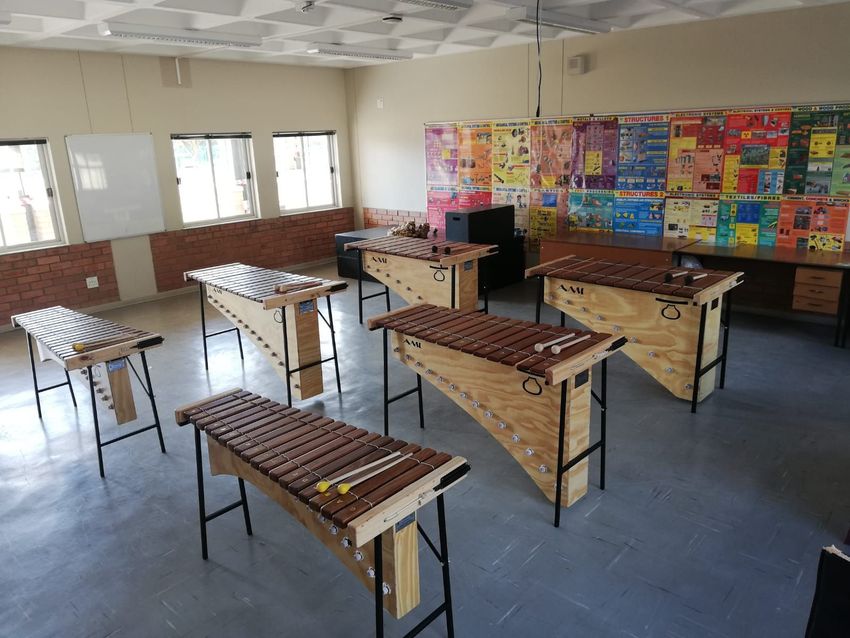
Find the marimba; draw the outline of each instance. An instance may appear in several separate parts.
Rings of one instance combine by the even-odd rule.
[[[368,319],[369,330],[384,329],[384,430],[389,431],[388,405],[403,397],[418,391],[420,403],[420,427],[424,426],[422,418],[421,378],[426,379],[442,391],[484,427],[514,458],[555,506],[555,525],[559,526],[561,505],[570,506],[585,494],[587,489],[588,456],[599,448],[602,460],[600,485],[604,490],[606,430],[606,359],[625,342],[622,337],[488,315],[477,311],[467,312],[428,305],[415,305]],[[396,358],[417,373],[417,387],[390,398],[388,392],[388,334],[391,334],[392,350]],[[590,398],[595,399],[601,406],[601,438],[589,446]],[[599,396],[591,388],[591,368],[601,361],[601,386]]]
[[[359,250],[358,269],[358,287],[359,321],[363,324],[363,301],[377,296],[386,295],[386,310],[390,310],[389,288],[411,304],[428,303],[466,310],[475,310],[478,300],[479,260],[498,251],[498,246],[405,237],[389,236],[344,244],[345,250]],[[362,278],[364,270],[386,286],[384,292],[363,296],[362,287]],[[485,287],[485,308],[488,301]]]
[[[146,350],[161,345],[163,336],[81,313],[59,306],[48,308],[12,316],[12,325],[22,327],[27,335],[27,342],[38,414],[42,418],[40,393],[67,385],[71,394],[73,405],[77,406],[69,371],[81,370],[88,381],[96,440],[100,477],[104,476],[102,448],[108,445],[152,429],[157,430],[161,452],[166,453],[146,357]],[[99,424],[97,397],[112,402],[110,406],[114,411],[119,425],[137,419],[129,371],[131,368],[150,401],[155,423],[102,442]],[[39,388],[33,344],[35,339],[41,361],[53,360],[64,368],[66,382]],[[129,358],[134,354],[139,354],[144,375],[144,382]],[[94,379],[100,368],[105,369],[106,386]]]
[[[470,468],[465,459],[358,428],[333,419],[286,406],[238,388],[177,409],[175,416],[178,424],[194,423],[202,557],[208,559],[206,523],[241,506],[248,535],[253,534],[243,481],[248,481],[290,513],[300,523],[314,534],[368,588],[374,591],[377,636],[383,636],[383,608],[399,619],[419,605],[419,580],[418,529],[441,564],[445,598],[408,636],[413,636],[445,612],[449,636],[453,635],[450,582],[443,492],[464,477]],[[211,473],[237,476],[241,499],[211,514],[206,513],[200,432],[206,433]],[[418,510],[436,498],[440,540],[439,552],[417,522]]]
[[[329,296],[348,288],[346,283],[235,263],[185,272],[184,279],[198,281],[201,301],[201,317],[205,364],[208,370],[207,338],[235,331],[238,337],[240,356],[244,359],[240,334],[245,333],[269,360],[285,384],[289,403],[294,395],[296,399],[306,399],[323,393],[322,363],[334,361],[338,393],[341,388],[331,301]],[[206,331],[205,300],[209,302],[234,324],[233,328],[210,333]],[[330,330],[333,356],[322,359],[318,320],[320,316]],[[327,320],[318,309],[318,300],[325,296],[327,303]]]
[[[697,270],[680,267],[664,268],[592,258],[569,256],[528,269],[525,276],[538,276],[537,320],[544,301],[561,311],[562,326],[565,313],[592,329],[623,335],[628,339],[622,351],[680,399],[691,400],[691,410],[695,413],[697,404],[715,389],[715,366],[720,365],[720,388],[724,387],[731,308],[731,290],[743,282],[743,273],[707,270]],[[722,347],[720,343],[721,327],[723,332]]]

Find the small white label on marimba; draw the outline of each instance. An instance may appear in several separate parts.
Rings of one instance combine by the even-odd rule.
[[[315,309],[315,303],[312,299],[307,301],[299,302],[299,314],[307,314],[313,312]]]

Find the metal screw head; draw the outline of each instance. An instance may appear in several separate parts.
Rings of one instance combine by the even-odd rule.
[[[388,595],[392,592],[390,587],[387,583],[383,583],[382,586],[382,590],[384,595]]]
[[[602,321],[605,318],[601,315],[596,315],[596,320]]]
[[[629,342],[634,343],[638,343],[638,338],[634,336],[633,336],[629,338]]]
[[[621,332],[622,328],[619,326],[615,325],[613,326],[613,330],[616,334],[617,333]]]
[[[499,421],[498,424],[498,428],[503,430],[507,427],[505,422],[503,421]]]
[[[657,356],[655,352],[654,351],[651,351],[647,353],[650,358],[654,358]]]
[[[493,416],[493,412],[489,410],[487,410],[486,412],[485,410],[484,416],[488,418],[492,418]]]
[[[341,545],[346,548],[350,547],[352,543],[350,539],[348,537],[344,537],[341,541]]]
[[[442,376],[438,376],[437,380],[439,384],[444,382],[444,378]]]
[[[471,404],[473,408],[478,408],[480,404],[478,401],[473,400]]]
[[[465,392],[461,392],[459,396],[460,396],[461,399],[465,399],[467,398],[467,394]]]
[[[693,390],[693,386],[691,383],[687,383],[686,385],[685,383],[685,389],[691,391]]]
[[[331,525],[329,529],[329,532],[333,535],[337,535],[338,531],[339,531],[337,527],[335,525]]]
[[[405,354],[405,359],[408,360],[408,361],[413,359],[413,357],[411,355],[407,354]]]
[[[425,372],[426,375],[432,375],[433,373],[433,371],[429,368],[430,369],[426,369]]]
[[[449,390],[452,391],[454,391],[456,388],[455,384],[450,384],[449,386]]]
[[[415,361],[415,366],[419,368],[420,368],[424,365],[421,362],[417,361],[416,363]]]
[[[514,443],[518,443],[520,440],[520,438],[518,434],[513,434],[511,438],[511,439]]]
[[[398,347],[394,347],[393,350],[394,353],[398,353],[400,349]]]
[[[361,551],[357,550],[358,551],[355,551],[353,556],[356,561],[362,561],[363,557],[363,555]]]
[[[369,567],[366,572],[367,576],[371,578],[374,578],[375,576],[375,571],[373,567]]]
[[[525,455],[528,456],[533,456],[534,454],[534,450],[530,448],[527,448],[525,451]]]
[[[581,309],[582,312],[586,312],[589,310],[586,307],[582,306]]]
[[[665,372],[669,374],[673,372],[675,370],[671,367],[667,367],[666,369],[665,367]]]
[[[544,473],[548,472],[549,468],[545,464],[538,466],[538,470],[540,473]]]

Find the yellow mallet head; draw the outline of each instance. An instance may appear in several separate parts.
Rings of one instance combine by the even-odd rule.
[[[80,342],[76,343],[74,343],[72,347],[73,347],[74,351],[79,352],[83,352],[85,349],[85,344]]]
[[[328,481],[319,481],[321,482],[317,483],[316,488],[319,493],[323,493],[325,492],[331,487],[331,483]]]
[[[337,490],[340,495],[345,495],[350,490],[351,486],[351,485],[347,483],[343,483],[337,486]]]

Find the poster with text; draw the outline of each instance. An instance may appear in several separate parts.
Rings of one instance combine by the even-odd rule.
[[[719,245],[728,246],[734,246],[736,242],[736,232],[737,202],[726,199],[721,199],[718,206],[718,213],[715,242]]]
[[[616,185],[617,190],[650,191],[664,191],[666,182],[667,158],[669,127],[669,115],[648,115],[644,116],[624,116],[619,118],[619,143]]]
[[[492,192],[492,197],[491,201],[493,205],[505,204],[514,206],[514,227],[529,231],[529,218],[530,192],[528,189],[499,186],[495,186]]]
[[[758,245],[775,246],[781,196],[776,195],[768,196],[740,194],[724,196],[719,205],[716,243],[722,245]]]
[[[667,171],[667,191],[706,193],[720,193],[722,181],[723,147],[726,123],[724,112],[701,112],[703,113],[676,114],[671,117],[670,124]]]
[[[573,190],[569,192],[568,203],[567,226],[569,230],[604,232],[613,232],[614,206],[614,192],[609,190]]]
[[[850,196],[850,117],[844,117],[839,119],[837,130],[836,142],[830,192],[831,194],[845,197]]]
[[[532,188],[568,188],[571,172],[573,129],[570,119],[564,118],[553,118],[533,121],[531,127],[531,170],[530,179]]]
[[[731,113],[727,115],[724,142],[724,155],[722,192],[747,194],[762,193],[782,193],[787,159],[791,117],[790,109],[766,109]]]
[[[461,189],[458,193],[457,209],[463,209],[484,206],[491,204],[492,195],[490,191],[484,191]]]
[[[431,185],[442,185],[456,187],[458,182],[458,138],[456,125],[452,124],[443,126],[426,127],[425,132],[426,167],[426,184]]]
[[[844,199],[798,196],[788,196],[782,200],[779,211],[776,245],[816,250],[839,251],[843,249],[847,231],[849,200]]]
[[[574,127],[572,149],[572,159],[571,188],[580,189],[614,189],[616,181],[616,172],[618,137],[618,123],[616,118],[576,118],[573,123]]]
[[[567,191],[560,189],[531,190],[531,203],[529,211],[529,246],[533,249],[538,248],[541,239],[554,237],[559,229],[564,229],[567,212]]]
[[[475,122],[471,123],[461,123],[458,127],[458,179],[459,186],[468,190],[472,189],[489,190],[491,186],[492,164],[492,130],[490,122]]]
[[[430,226],[431,230],[438,229],[438,238],[444,238],[445,222],[445,212],[458,209],[458,192],[455,188],[448,186],[436,186],[430,188],[427,193],[427,199],[426,220]]]
[[[835,143],[840,123],[850,124],[850,105],[838,105],[797,107],[792,113],[789,137],[787,163],[784,180],[783,193],[797,195],[805,194],[808,190],[825,192],[824,187],[830,180]],[[810,154],[813,149],[815,155],[810,163]]]
[[[669,197],[665,199],[664,236],[668,237],[696,239],[701,241],[714,242],[716,237],[717,217],[719,200],[715,196],[694,194],[688,197]]]
[[[664,193],[649,191],[615,191],[613,229],[614,233],[625,233],[659,237],[662,236],[664,216]]]
[[[531,137],[528,119],[523,121],[501,122],[494,124],[493,129],[492,174],[492,185],[519,188],[528,188],[530,179]]]

